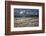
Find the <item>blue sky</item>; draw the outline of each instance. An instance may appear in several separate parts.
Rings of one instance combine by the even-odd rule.
[[[39,9],[24,9],[18,8],[14,8],[14,16],[22,16],[33,15],[38,15],[39,13]]]

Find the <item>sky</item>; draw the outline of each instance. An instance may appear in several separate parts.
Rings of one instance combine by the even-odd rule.
[[[14,8],[14,16],[26,16],[37,15],[39,14],[39,9],[26,9],[18,8]]]

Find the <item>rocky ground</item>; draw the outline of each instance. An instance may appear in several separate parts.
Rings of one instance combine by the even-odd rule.
[[[38,17],[14,17],[14,27],[33,27],[38,26],[39,22]]]

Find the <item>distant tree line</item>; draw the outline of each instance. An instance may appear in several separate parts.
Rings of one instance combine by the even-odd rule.
[[[29,15],[27,16],[13,16],[16,17],[39,17],[39,15]]]

